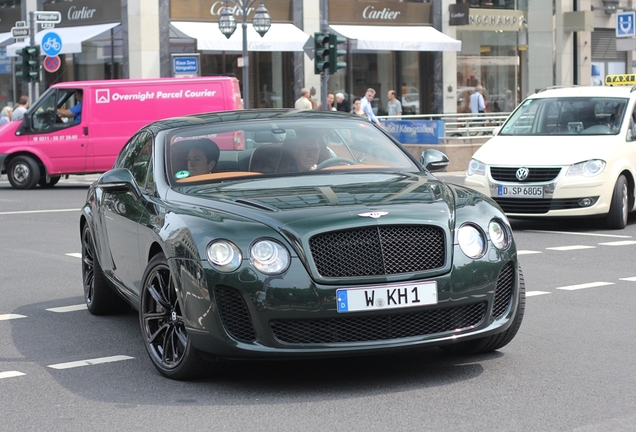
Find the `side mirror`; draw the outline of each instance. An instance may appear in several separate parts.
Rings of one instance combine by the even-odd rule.
[[[422,152],[420,162],[428,171],[433,172],[442,171],[448,166],[450,161],[447,155],[442,152],[438,150],[432,149],[428,149]]]
[[[113,169],[103,174],[98,178],[97,183],[98,187],[110,193],[124,193],[129,192],[138,197],[142,196],[140,190],[132,174],[128,169],[122,168],[116,168],[118,169]]]

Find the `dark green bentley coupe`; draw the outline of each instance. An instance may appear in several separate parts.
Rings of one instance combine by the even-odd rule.
[[[132,306],[138,310],[141,330],[149,358],[162,375],[175,379],[189,379],[217,370],[225,359],[272,358],[376,353],[435,345],[454,353],[475,353],[496,350],[511,342],[521,325],[525,304],[525,287],[510,226],[504,214],[491,199],[475,191],[438,180],[431,172],[445,168],[449,161],[443,153],[427,149],[419,161],[380,128],[357,116],[323,111],[252,110],[199,115],[162,120],[142,128],[123,148],[112,170],[105,173],[90,187],[80,221],[83,260],[82,271],[86,304],[91,314],[114,314]]]

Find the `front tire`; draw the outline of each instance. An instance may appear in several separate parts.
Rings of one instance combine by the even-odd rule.
[[[92,236],[87,222],[82,231],[82,277],[83,281],[85,302],[90,313],[94,315],[105,315],[121,313],[130,308],[125,302],[108,284],[98,260]]]
[[[461,355],[484,353],[495,351],[507,345],[516,335],[521,325],[525,311],[525,283],[521,268],[518,266],[518,282],[519,288],[517,309],[510,326],[506,331],[492,336],[470,340],[468,341],[455,343],[451,345],[441,346],[442,349],[453,354],[463,354]]]
[[[146,349],[153,364],[160,373],[168,378],[179,380],[187,380],[201,377],[209,373],[212,365],[203,358],[198,350],[193,347],[186,329],[181,305],[167,260],[163,254],[159,254],[151,259],[144,274],[139,313],[141,330]]]
[[[9,181],[12,186],[17,189],[31,189],[36,186],[40,178],[40,169],[36,161],[30,156],[23,155],[15,157],[11,160],[8,166],[7,175]]]
[[[626,227],[629,213],[629,192],[627,180],[624,175],[620,175],[615,185],[610,206],[610,210],[606,218],[606,223],[609,229],[622,229]]]

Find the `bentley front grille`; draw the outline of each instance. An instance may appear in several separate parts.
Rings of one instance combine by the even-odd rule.
[[[474,327],[481,323],[485,315],[487,302],[482,302],[457,307],[432,309],[426,311],[369,316],[348,316],[339,318],[300,320],[275,320],[270,322],[270,326],[275,337],[281,342],[291,344],[331,344],[363,342],[389,340],[438,334]]]
[[[309,241],[311,254],[319,274],[323,277],[352,277],[389,275],[425,271],[443,268],[445,264],[446,249],[444,232],[440,227],[415,225],[401,225],[397,226],[383,226],[359,228],[323,233],[312,237]]]

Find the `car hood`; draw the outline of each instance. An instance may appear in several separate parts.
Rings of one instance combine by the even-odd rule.
[[[188,195],[190,204],[199,207],[206,207],[263,223],[280,232],[285,232],[294,237],[302,237],[311,233],[363,225],[386,224],[410,224],[426,222],[450,229],[449,225],[454,219],[452,210],[455,206],[454,195],[449,187],[432,176],[424,174],[400,173],[368,174],[308,175],[291,178],[271,178],[232,183],[183,187],[179,190]]]
[[[563,135],[559,136],[496,136],[487,141],[472,157],[487,165],[510,166],[565,166],[593,159],[602,159],[608,161],[617,144],[621,142],[619,137],[611,135],[600,136],[596,135]],[[601,140],[606,142],[600,145]]]

